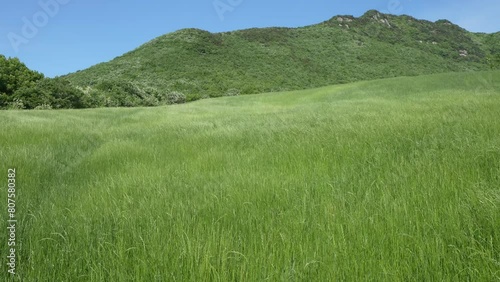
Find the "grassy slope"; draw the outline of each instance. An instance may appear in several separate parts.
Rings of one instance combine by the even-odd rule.
[[[102,80],[118,80],[133,81],[140,87],[157,89],[161,94],[176,91],[184,92],[190,100],[210,96],[222,96],[234,89],[244,94],[283,90],[301,89],[370,79],[427,74],[442,72],[478,70],[486,70],[485,57],[493,51],[492,46],[500,44],[498,37],[474,34],[446,21],[432,22],[417,20],[407,16],[390,16],[371,11],[359,18],[337,17],[320,24],[299,28],[278,28],[252,29],[214,34],[196,29],[185,29],[157,38],[130,52],[111,61],[67,76],[73,83],[84,86],[92,85]],[[460,57],[460,50],[468,50],[468,57]]]
[[[494,281],[500,279],[500,122],[500,72],[452,74],[373,81],[294,92],[204,100],[184,105],[151,108],[50,111],[0,111],[0,170],[6,178],[7,167],[14,166],[18,169],[18,215],[21,219],[17,234],[21,259],[18,271],[26,281],[153,281],[162,279],[173,281],[257,281],[266,279],[292,281],[378,280],[383,281]],[[0,242],[6,242],[7,232],[0,232]]]

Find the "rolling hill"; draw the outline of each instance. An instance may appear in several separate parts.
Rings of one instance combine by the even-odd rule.
[[[104,91],[103,97],[112,92],[127,92],[116,85],[128,85],[139,102],[151,98],[160,100],[166,95],[175,94],[184,95],[188,101],[202,98],[301,89],[364,80],[402,76],[412,76],[436,73],[486,70],[497,66],[493,63],[500,53],[500,33],[492,34],[471,33],[446,20],[431,22],[410,17],[384,14],[377,11],[369,11],[360,17],[337,16],[318,24],[297,28],[255,28],[230,32],[214,33],[196,29],[184,29],[157,38],[111,61],[66,76],[72,83],[81,87],[88,94],[95,90]],[[134,102],[118,102],[118,106]],[[147,105],[155,101],[141,103]]]
[[[6,182],[8,169],[16,168],[16,251],[18,279],[9,279],[5,264],[0,281],[369,281],[499,281],[500,254],[500,71],[489,71],[385,79],[297,91],[202,100],[186,104],[152,108],[124,108],[40,111],[0,111],[0,169]],[[5,219],[0,241],[8,243],[9,235]]]

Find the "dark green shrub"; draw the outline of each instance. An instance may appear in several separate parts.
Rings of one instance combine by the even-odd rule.
[[[110,81],[101,81],[93,87],[97,91],[93,93],[98,96],[104,96],[105,98],[104,106],[109,107],[132,107],[141,105],[142,98],[143,94],[140,89],[130,82],[122,80],[114,80]]]
[[[17,90],[13,96],[17,101],[22,103],[26,109],[33,109],[40,105],[47,104],[52,104],[50,93],[41,87],[36,85],[34,86],[24,86]]]
[[[70,84],[70,82],[62,78],[56,78],[52,79],[46,78],[36,82],[34,85],[26,85],[20,88],[14,93],[13,98],[22,102],[27,109],[33,109],[39,106],[49,106],[55,109],[83,108],[86,107],[83,100],[83,92]]]
[[[49,92],[49,96],[51,97],[51,103],[47,105],[51,105],[55,109],[63,108],[67,109],[72,108],[78,109],[87,107],[86,106],[83,101],[83,92],[70,84],[70,82],[65,79],[61,78],[56,78],[54,79],[45,79],[39,82],[37,86],[42,88]]]

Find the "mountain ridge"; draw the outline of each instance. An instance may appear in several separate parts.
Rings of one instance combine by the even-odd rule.
[[[66,76],[73,84],[85,89],[87,95],[99,96],[101,100],[110,95],[101,84],[105,82],[117,85],[125,83],[132,84],[160,102],[172,93],[186,96],[187,101],[210,97],[303,89],[362,80],[461,71],[475,71],[491,69],[500,50],[500,33],[472,33],[447,20],[430,21],[416,19],[407,15],[396,16],[371,10],[360,16],[338,15],[320,23],[296,28],[282,27],[254,28],[215,33],[193,28],[182,29],[156,38],[112,60]]]

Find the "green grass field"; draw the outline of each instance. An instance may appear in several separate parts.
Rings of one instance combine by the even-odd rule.
[[[0,234],[2,282],[10,279],[7,269],[7,170],[16,167],[17,263],[15,281],[392,281],[500,281],[500,76],[498,72],[450,74],[372,81],[303,91],[210,99],[182,105],[152,108],[39,111],[0,111],[0,168],[3,230]]]

